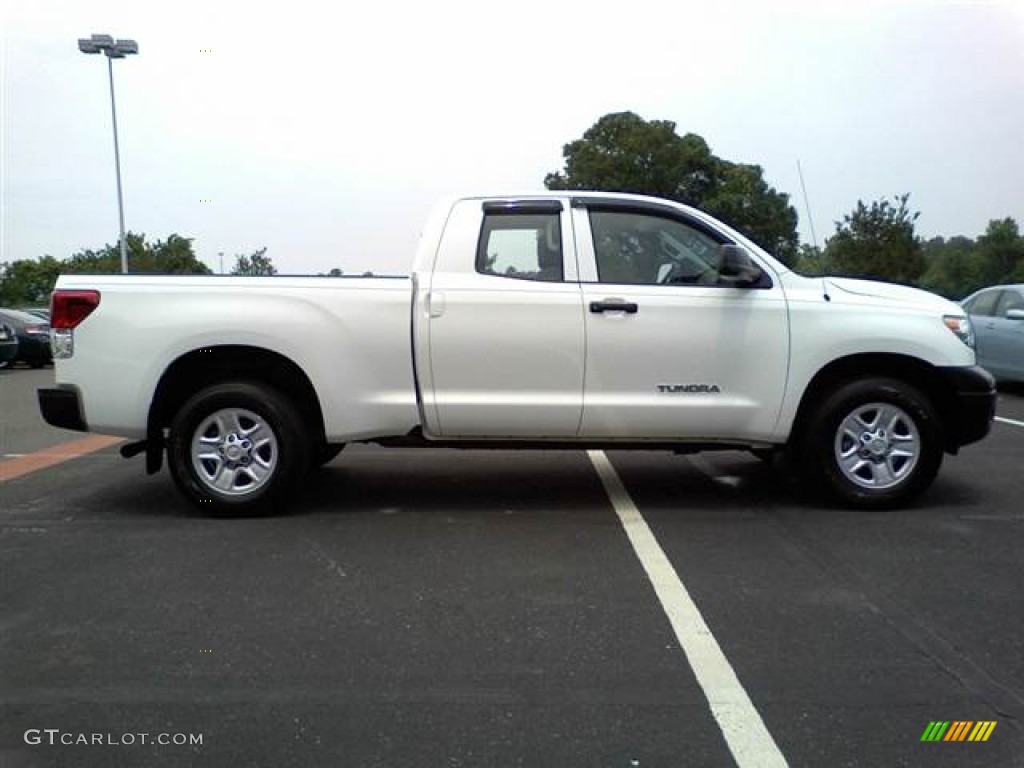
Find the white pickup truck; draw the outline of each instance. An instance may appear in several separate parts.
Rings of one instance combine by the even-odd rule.
[[[165,451],[175,483],[200,508],[224,515],[278,510],[310,469],[329,460],[348,442],[427,446],[703,450],[740,448],[766,457],[785,449],[796,467],[839,502],[868,509],[903,503],[930,485],[944,456],[988,434],[996,407],[993,378],[975,364],[972,332],[963,308],[926,292],[890,284],[798,276],[734,230],[687,206],[634,195],[573,192],[451,199],[438,207],[422,234],[410,278],[61,275],[52,298],[52,334],[57,384],[39,391],[41,412],[51,425],[129,437],[124,456],[146,452],[148,472],[159,471]]]

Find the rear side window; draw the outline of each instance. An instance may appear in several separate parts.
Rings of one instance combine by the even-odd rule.
[[[1001,291],[993,290],[979,294],[967,304],[968,313],[973,315],[990,316],[994,316],[997,302],[1000,296]]]
[[[560,218],[558,213],[531,213],[498,212],[485,214],[476,260],[476,268],[479,273],[504,277],[549,282],[559,282],[563,280],[563,263]]]

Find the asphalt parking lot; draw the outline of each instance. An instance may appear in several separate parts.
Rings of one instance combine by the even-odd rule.
[[[586,452],[428,451],[351,447],[316,475],[290,515],[266,519],[218,520],[199,517],[176,493],[166,472],[147,478],[140,459],[122,460],[113,446],[0,482],[0,765],[492,766],[1024,766],[1024,465],[1024,390],[1002,392],[992,436],[947,461],[934,487],[910,509],[872,514],[824,507],[769,466],[740,452],[683,456],[655,452],[606,454],[622,495],[607,487],[597,469],[603,458]],[[0,473],[27,455],[54,456],[82,435],[48,428],[37,415],[33,390],[52,381],[52,370],[0,370]],[[997,723],[986,742],[921,741],[933,721]],[[650,559],[653,540],[678,578],[678,588]],[[158,737],[193,739],[202,744],[150,744]]]

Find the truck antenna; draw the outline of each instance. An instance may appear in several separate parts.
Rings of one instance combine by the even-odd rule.
[[[818,245],[813,219],[811,212],[805,183],[800,160],[797,158],[797,168],[799,177],[809,224],[813,244],[816,250]]]

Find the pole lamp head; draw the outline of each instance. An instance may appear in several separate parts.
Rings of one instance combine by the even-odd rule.
[[[109,58],[124,58],[125,56],[138,53],[138,43],[133,40],[114,40],[112,36],[103,34],[93,34],[90,38],[78,40],[78,46],[80,51],[87,54],[105,53]]]
[[[107,56],[113,59],[125,58],[125,56],[138,53],[138,46],[136,42],[132,40],[117,40],[116,44],[105,51]]]

